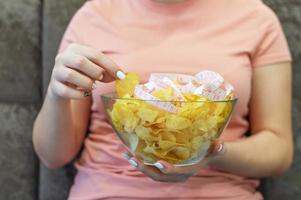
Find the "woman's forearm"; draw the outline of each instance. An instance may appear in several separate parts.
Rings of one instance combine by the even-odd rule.
[[[43,162],[47,165],[52,168],[61,166],[73,159],[79,150],[84,139],[90,115],[91,101],[91,97],[92,89],[95,88],[95,81],[102,81],[109,82],[117,79],[117,72],[122,71],[111,59],[100,52],[90,47],[72,43],[56,56],[55,63],[52,73],[51,79],[45,101],[41,110],[34,124],[33,136],[34,146],[36,151]]]
[[[71,110],[70,100],[66,99],[53,98],[48,93],[45,99],[44,103],[40,112],[35,122],[33,132],[33,140],[35,149],[37,153],[40,158],[48,167],[53,168],[61,166],[65,164],[73,158],[77,152],[77,144],[75,130],[72,117]]]
[[[217,168],[223,170],[236,174],[251,177],[262,177],[278,175],[284,172],[291,165],[293,152],[292,145],[272,132],[267,130],[265,130],[246,138],[238,141],[225,143],[226,153],[222,156],[217,156],[212,162],[212,166]]]

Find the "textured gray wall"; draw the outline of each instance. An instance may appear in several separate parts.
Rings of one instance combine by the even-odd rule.
[[[36,102],[40,100],[40,62],[40,7],[41,5],[40,0],[25,0],[21,1],[17,0],[0,0],[0,6],[1,10],[0,15],[0,61],[1,59],[0,68],[0,80],[1,90],[0,101],[13,102],[17,100],[19,102]]]
[[[285,200],[283,199],[292,200],[301,199],[301,134],[301,74],[301,0],[267,0],[266,2],[275,10],[282,22],[284,30],[287,36],[290,47],[291,48],[294,60],[293,67],[293,79],[294,77],[293,88],[294,92],[293,97],[293,125],[294,129],[295,149],[295,156],[293,165],[290,171],[287,172],[284,176],[272,179],[268,179],[267,184],[268,195],[269,199],[274,200]]]
[[[37,111],[37,106],[30,104],[4,104],[0,103],[0,128],[1,126],[0,139],[1,143],[0,148],[0,199],[15,200],[19,199],[26,200],[31,200],[36,199],[38,190],[37,186],[38,182],[38,178],[37,174],[38,170],[38,164],[37,159],[33,151],[31,140],[31,125],[34,119],[35,114]]]
[[[41,18],[40,17],[41,4],[39,0],[25,0],[21,1],[17,0],[0,0],[0,86],[1,90],[0,99],[0,199],[14,200],[18,199],[27,200],[33,200],[37,199],[38,190],[37,186],[38,182],[38,162],[33,150],[31,140],[32,124],[38,109],[38,105],[40,101],[41,74],[40,55],[40,30],[39,26]]]
[[[85,0],[70,0],[66,1],[58,0],[0,0],[0,84],[1,88],[0,101],[0,200],[4,199],[11,200],[20,199],[29,200],[62,200],[66,198],[72,179],[72,169],[68,168],[57,170],[49,170],[42,166],[39,169],[37,160],[33,152],[31,137],[33,120],[40,106],[42,93],[47,87],[57,48],[66,25],[73,13],[83,4]],[[301,0],[266,0],[280,17],[294,57],[294,110],[293,108],[295,139],[295,157],[292,169],[282,177],[266,179],[267,200],[301,199],[301,122],[301,14]]]

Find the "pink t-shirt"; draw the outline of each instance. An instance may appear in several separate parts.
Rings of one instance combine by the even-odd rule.
[[[92,0],[86,2],[84,6],[76,13],[69,26],[63,39],[60,51],[73,42],[87,45],[100,50],[110,57],[126,71],[133,71],[139,73],[143,81],[147,80],[150,74],[156,72],[164,72],[192,74],[208,69],[218,72],[235,87],[236,94],[239,100],[231,121],[221,136],[224,141],[233,141],[242,138],[249,129],[248,114],[248,105],[251,94],[251,88],[252,72],[254,68],[274,63],[291,60],[289,49],[278,20],[274,13],[259,0],[187,0],[186,2],[172,5],[163,4],[150,0]],[[97,88],[93,93],[93,104],[91,110],[91,123],[89,129],[89,134],[84,143],[84,150],[81,157],[76,163],[78,173],[68,199],[74,200],[109,199],[229,199],[263,199],[256,189],[260,181],[220,171],[205,169],[184,183],[167,183],[155,182],[130,166],[120,155],[126,150],[114,133],[106,118],[100,97],[101,94],[114,91],[114,83],[97,83]]]

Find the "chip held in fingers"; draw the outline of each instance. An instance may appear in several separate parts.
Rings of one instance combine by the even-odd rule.
[[[104,104],[111,122],[117,134],[137,157],[147,164],[153,164],[159,160],[164,160],[172,164],[191,164],[200,161],[206,154],[213,141],[219,137],[228,122],[236,101],[233,87],[230,83],[226,82],[220,74],[212,71],[202,71],[194,76],[179,74],[151,74],[149,81],[143,84],[140,83],[139,76],[135,73],[127,73],[123,79],[116,81],[116,89],[117,97],[103,97],[107,98]]]
[[[138,85],[140,81],[139,80],[139,76],[135,73],[130,73],[126,74],[125,78],[120,80],[116,80],[116,91],[118,96],[120,97],[129,96],[133,96],[136,86]]]

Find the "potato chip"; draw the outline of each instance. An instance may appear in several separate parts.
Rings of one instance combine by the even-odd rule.
[[[153,154],[159,158],[163,158],[173,149],[163,149],[159,148],[159,144],[155,143],[152,144],[154,145],[149,145],[145,147],[143,151],[146,153]]]
[[[144,125],[146,127],[151,127],[155,129],[159,129],[162,128],[163,125],[159,125],[162,124],[166,121],[165,120],[164,118],[159,118],[153,122],[145,122]],[[162,120],[164,121],[158,121],[158,119]]]
[[[130,133],[125,133],[126,135],[127,141],[128,139],[129,146],[132,151],[135,151],[137,149],[139,141],[139,139],[136,134]]]
[[[198,117],[199,114],[203,107],[202,107],[204,104],[204,102],[188,102],[190,103],[185,103],[180,109],[178,113],[178,115],[186,118],[192,120]]]
[[[190,135],[192,134],[185,134],[185,132],[174,132],[174,135],[176,139],[176,142],[180,144],[187,144],[187,143],[192,136]]]
[[[115,103],[112,111],[110,115],[113,122],[115,123],[119,130],[123,128],[126,132],[131,133],[139,123],[139,119],[128,105],[126,101],[122,100],[120,100]]]
[[[159,147],[164,150],[170,149],[171,148],[175,146],[176,144],[176,143],[166,140],[160,140],[159,143]]]
[[[167,117],[163,116],[165,117],[158,117],[154,122],[150,122],[150,123],[147,122],[143,125],[146,127],[152,127],[154,129],[164,129],[165,125],[165,118]]]
[[[151,130],[152,129],[144,127],[140,125],[135,128],[135,132],[139,138],[140,138],[146,141],[157,141],[160,139],[157,137],[155,137],[150,134]]]
[[[128,133],[132,133],[133,131],[137,126],[139,122],[139,118],[134,115],[128,115],[127,118],[124,119],[125,123],[124,124],[124,130]]]
[[[153,92],[152,95],[163,101],[171,101],[173,98],[173,90],[172,88],[168,88],[166,89],[160,89]]]
[[[206,98],[199,95],[188,93],[184,93],[183,96],[185,97],[186,101],[190,102],[193,101],[202,101],[206,100]]]
[[[126,107],[134,113],[136,113],[139,109],[139,108],[143,106],[143,102],[139,101],[125,100],[117,100],[119,101],[123,101],[122,104],[122,105]]]
[[[158,134],[160,135],[162,140],[170,141],[174,143],[176,142],[176,138],[174,134],[175,133],[170,132],[167,130],[164,130]]]
[[[176,155],[179,159],[180,160],[184,160],[188,159],[190,155],[190,151],[189,148],[185,147],[177,147],[175,148],[170,152]]]
[[[165,124],[167,129],[176,130],[182,130],[190,126],[191,125],[191,121],[189,119],[179,116],[171,114],[172,115],[168,115],[166,118]]]
[[[169,154],[167,155],[162,158],[161,159],[165,160],[170,163],[175,164],[179,163],[183,160],[177,158],[176,156],[172,154]]]
[[[203,140],[203,137],[201,136],[197,136],[192,139],[191,144],[193,150],[198,150],[202,144]]]
[[[146,108],[140,108],[137,113],[137,114],[140,118],[142,121],[147,122],[154,122],[159,113],[158,111]]]
[[[118,127],[118,129],[123,129],[124,121],[125,117],[130,114],[131,116],[131,111],[127,110],[123,105],[122,107],[122,104],[115,103],[114,107],[110,114],[111,116],[111,118],[116,127]]]
[[[140,82],[139,77],[136,73],[127,73],[125,79],[121,80],[116,80],[116,90],[118,97],[123,97],[127,95],[132,96],[133,96],[134,92],[136,87],[139,83]]]

